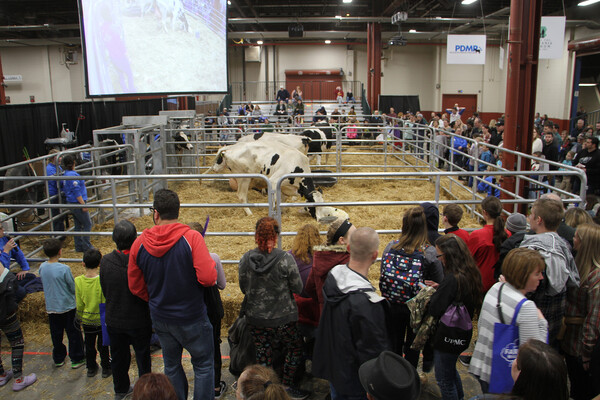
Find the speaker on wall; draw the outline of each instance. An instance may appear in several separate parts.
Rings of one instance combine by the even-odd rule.
[[[295,25],[290,25],[288,28],[288,34],[290,38],[299,38],[303,37],[304,29],[303,30],[303,25],[297,24]]]

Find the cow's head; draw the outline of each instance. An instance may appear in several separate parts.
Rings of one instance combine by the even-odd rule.
[[[175,145],[182,149],[192,150],[193,149],[193,145],[189,142],[189,138],[183,131],[179,131],[174,137],[175,142],[179,142]]]

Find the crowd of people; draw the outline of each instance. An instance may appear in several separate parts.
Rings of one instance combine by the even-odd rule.
[[[443,399],[465,398],[457,362],[465,362],[479,382],[485,399],[505,392],[522,399],[589,399],[600,394],[600,357],[597,350],[600,304],[600,227],[585,210],[565,212],[560,196],[546,193],[534,203],[528,217],[515,213],[504,219],[501,202],[494,196],[485,197],[480,206],[485,226],[470,233],[459,227],[464,208],[456,204],[446,204],[441,213],[443,233],[439,232],[440,210],[431,202],[404,211],[399,239],[390,241],[380,255],[379,236],[371,227],[356,227],[348,219],[338,219],[330,225],[323,244],[316,226],[309,224],[300,228],[289,252],[277,248],[280,231],[277,221],[267,216],[258,220],[255,227],[256,247],[240,257],[238,282],[244,297],[240,317],[245,319],[248,346],[231,348],[232,359],[242,351],[247,361],[240,370],[235,393],[242,398],[257,392],[274,399],[306,399],[311,393],[302,388],[307,360],[312,360],[312,375],[329,381],[332,399],[396,398],[396,393],[405,393],[407,398],[418,398],[423,374],[433,370]],[[163,188],[156,192],[151,210],[154,225],[138,236],[134,224],[123,219],[113,227],[114,251],[103,256],[96,248],[88,248],[83,255],[85,274],[74,278],[69,267],[60,262],[63,243],[57,237],[44,240],[43,248],[48,259],[38,270],[44,286],[54,366],[60,369],[69,358],[72,370],[86,366],[88,376],[112,377],[116,400],[143,390],[164,390],[166,398],[187,399],[188,379],[182,365],[182,349],[189,351],[194,374],[194,399],[220,398],[228,387],[221,377],[220,332],[223,309],[219,293],[225,286],[225,275],[218,254],[210,253],[204,241],[202,224],[180,224],[178,194]],[[18,391],[36,382],[36,374],[23,375],[24,340],[16,311],[15,278],[4,262],[0,274],[0,329],[8,336],[12,349],[12,369],[0,368],[0,386],[14,378],[13,390]],[[166,379],[151,374],[150,342],[153,332],[158,336],[163,354]],[[134,388],[129,375],[132,345],[140,378]],[[478,333],[471,358],[460,356],[471,342],[474,321],[478,321]],[[379,258],[379,293],[367,277]],[[498,331],[498,325],[515,328],[509,340]],[[510,362],[499,367],[498,347]],[[3,253],[15,250],[6,241]],[[548,363],[531,362],[542,356]],[[69,347],[62,343],[66,331]],[[422,355],[421,373],[416,372]]]
[[[309,224],[300,228],[289,252],[276,247],[281,230],[275,218],[263,217],[255,223],[255,248],[242,255],[238,272],[240,291],[245,295],[239,317],[245,319],[249,347],[235,349],[252,355],[237,379],[236,398],[305,399],[312,393],[302,388],[307,359],[312,361],[312,375],[329,381],[332,399],[365,399],[418,398],[423,377],[418,368],[424,373],[433,371],[444,400],[461,399],[465,396],[457,365],[460,360],[477,379],[483,394],[476,398],[565,399],[591,399],[600,394],[600,226],[596,214],[600,184],[600,157],[597,134],[578,121],[575,131],[558,134],[558,127],[544,116],[535,119],[533,156],[584,169],[587,177],[588,209],[565,208],[559,194],[539,192],[527,216],[516,213],[506,216],[493,186],[479,206],[485,226],[470,233],[459,227],[464,207],[450,203],[441,210],[443,234],[439,233],[440,209],[429,202],[406,210],[402,218],[400,236],[379,252],[379,236],[373,228],[355,226],[346,218],[331,223],[323,244],[316,226]],[[76,278],[60,259],[64,242],[61,237],[44,240],[43,249],[48,259],[38,270],[44,288],[54,367],[63,367],[68,357],[72,370],[86,366],[88,376],[112,377],[115,398],[145,399],[151,392],[170,399],[188,399],[188,379],[181,363],[183,348],[190,353],[194,376],[193,399],[221,398],[228,388],[221,378],[220,330],[223,311],[219,291],[225,289],[225,274],[218,255],[210,252],[204,241],[202,224],[179,222],[180,201],[176,192],[163,189],[156,191],[151,209],[154,225],[138,236],[134,224],[126,220],[116,223],[112,235],[116,250],[103,256],[84,235],[75,237],[75,250],[83,253],[84,274]],[[487,171],[502,163],[502,150],[492,152],[488,144],[502,148],[504,120],[483,124],[478,115],[461,123],[462,109],[457,105],[446,115],[433,115],[429,124],[421,113],[372,115],[381,126],[413,128],[414,138],[404,129],[397,141],[425,138],[424,125],[434,127],[434,143],[449,145],[453,154],[437,153],[440,168],[448,159],[468,170]],[[0,387],[14,379],[12,390],[19,391],[37,382],[36,374],[23,374],[24,339],[17,313],[21,280],[30,267],[17,245],[0,230],[0,330],[6,334],[12,348],[12,370],[0,365]],[[50,181],[50,193],[64,192],[71,206],[76,231],[88,232],[91,228],[84,180]],[[150,342],[154,332],[162,348],[165,375],[151,373]],[[379,258],[379,292],[368,279],[369,272]],[[74,157],[64,156],[65,176],[77,176]],[[129,376],[132,346],[139,377],[134,387]],[[474,323],[479,323],[472,357],[460,355],[471,345]],[[11,258],[19,262],[23,271],[14,275],[8,270]],[[573,178],[562,189],[577,191],[581,183]],[[55,159],[48,167],[52,176],[61,170]],[[64,219],[54,219],[54,230],[64,231]],[[302,91],[297,87],[291,98],[301,104]],[[447,138],[448,129],[459,135]],[[66,332],[69,347],[62,343]],[[342,118],[334,112],[329,118]]]

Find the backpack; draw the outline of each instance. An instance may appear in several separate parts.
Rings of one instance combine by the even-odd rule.
[[[15,275],[12,272],[8,271],[2,282],[0,282],[0,321],[4,320],[14,312],[17,308],[15,296],[16,286],[17,284]]]
[[[402,250],[391,249],[383,255],[381,263],[380,284],[380,288],[382,295],[392,303],[403,304],[415,296],[419,290],[419,282],[422,282],[423,278],[424,255],[421,251],[417,250],[411,254],[407,254]]]

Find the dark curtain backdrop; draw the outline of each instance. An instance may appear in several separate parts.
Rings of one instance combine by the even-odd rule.
[[[0,167],[22,161],[26,150],[31,158],[46,154],[45,139],[58,137],[60,132],[62,123],[67,123],[66,127],[74,133],[79,118],[79,127],[77,133],[77,144],[82,145],[92,140],[92,130],[99,129],[120,125],[123,116],[148,115],[158,115],[159,110],[163,110],[163,101],[166,108],[166,99],[152,99],[150,100],[116,101],[73,102],[59,103],[37,103],[21,105],[12,105],[0,106]]]
[[[394,108],[396,113],[401,112],[405,113],[408,111],[415,113],[420,110],[420,104],[418,95],[411,95],[407,96],[397,95],[380,95],[379,102],[380,113],[389,113],[390,106]]]

